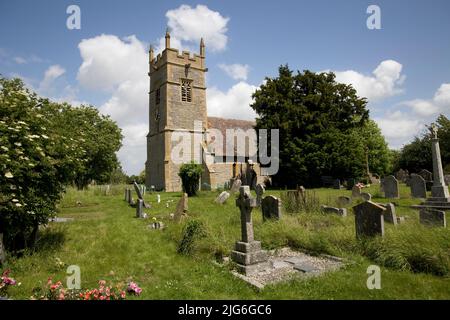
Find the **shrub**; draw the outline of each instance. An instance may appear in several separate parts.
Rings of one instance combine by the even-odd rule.
[[[178,245],[177,252],[182,254],[189,255],[192,253],[195,246],[195,242],[203,238],[207,235],[206,229],[204,225],[201,221],[196,220],[192,220],[187,223],[183,229],[182,238]]]
[[[202,171],[202,165],[192,162],[187,164],[183,164],[180,168],[179,175],[182,181],[182,186],[184,191],[190,196],[195,196],[199,188],[199,183]]]

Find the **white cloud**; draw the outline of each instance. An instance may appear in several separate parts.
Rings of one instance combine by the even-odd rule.
[[[17,64],[26,64],[27,62],[27,60],[23,58],[18,56],[19,57],[14,57],[13,61],[14,60]]]
[[[215,87],[209,88],[207,91],[207,99],[208,115],[211,116],[248,120],[254,120],[256,117],[256,113],[249,106],[252,102],[252,94],[256,91],[257,87],[241,81],[233,86],[226,92],[221,91]]]
[[[422,99],[418,99],[401,102],[398,106],[405,106],[410,108],[417,115],[423,117],[427,117],[436,116],[441,113],[446,113],[450,111],[450,83],[443,83],[438,89],[432,99],[426,100]]]
[[[45,72],[43,80],[40,83],[39,87],[39,91],[46,91],[49,89],[56,79],[63,75],[66,71],[64,68],[59,65],[51,65]]]
[[[231,65],[224,64],[220,64],[219,67],[221,69],[229,76],[233,79],[236,80],[247,80],[249,70],[249,66],[248,65],[236,64],[229,64]]]
[[[78,46],[83,61],[78,72],[77,78],[82,86],[93,90],[97,89],[111,91],[125,81],[137,81],[146,77],[146,73],[148,69],[146,46],[133,35],[125,38],[121,39],[114,35],[102,35],[96,37],[82,40]]]
[[[145,44],[138,39],[134,35],[121,39],[113,35],[101,35],[93,38],[82,40],[78,46],[83,60],[78,72],[78,80],[85,87],[92,90],[100,89],[110,91],[112,96],[99,108],[101,113],[108,115],[121,127],[124,137],[123,146],[117,154],[125,171],[129,174],[137,174],[143,170],[146,159],[146,136],[148,132],[148,101],[149,79],[147,74],[148,70],[148,58]]]
[[[393,60],[383,60],[373,72],[372,76],[365,75],[356,71],[351,70],[343,71],[335,71],[336,77],[336,81],[347,84],[351,84],[357,91],[360,96],[368,98],[369,101],[374,101],[396,95],[402,92],[401,86],[405,80],[405,76],[401,74],[402,68],[401,64]]]
[[[384,117],[377,117],[373,119],[376,121],[389,144],[391,148],[399,149],[406,143],[410,141],[423,130],[425,126],[425,122],[421,119],[414,117],[409,114],[398,111],[388,112]]]
[[[205,41],[207,49],[214,51],[223,51],[226,47],[228,39],[226,34],[227,30],[227,25],[229,18],[222,16],[219,12],[210,10],[206,5],[198,5],[194,8],[188,5],[181,5],[179,8],[167,11],[166,16],[168,20],[168,24],[171,34],[171,47],[182,49],[188,44],[196,43],[198,45],[201,38],[203,37]],[[163,48],[160,41],[160,48]]]

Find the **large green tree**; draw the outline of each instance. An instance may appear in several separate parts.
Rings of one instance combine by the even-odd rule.
[[[343,179],[353,177],[357,178],[364,176],[366,165],[366,147],[369,151],[369,165],[373,173],[383,174],[388,168],[389,154],[386,143],[379,129],[373,121],[368,121],[369,113],[366,107],[367,102],[365,98],[358,97],[355,90],[352,86],[336,82],[334,73],[315,73],[308,71],[293,73],[287,65],[279,67],[279,75],[275,78],[266,78],[266,82],[253,94],[254,102],[251,106],[258,114],[256,129],[280,129],[280,143],[279,147],[280,167],[278,173],[272,178],[275,186],[293,186],[300,184],[311,186],[320,185],[320,176],[327,175]],[[381,157],[376,156],[381,153]]]

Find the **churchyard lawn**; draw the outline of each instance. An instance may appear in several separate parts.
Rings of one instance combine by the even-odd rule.
[[[75,220],[62,223],[51,222],[41,233],[36,252],[17,258],[10,258],[5,267],[11,269],[11,275],[22,285],[9,288],[9,294],[12,299],[29,299],[34,287],[44,286],[48,278],[66,283],[66,270],[69,265],[78,265],[81,270],[81,288],[95,288],[100,280],[116,283],[133,280],[143,289],[142,295],[130,299],[450,299],[450,228],[426,228],[418,223],[418,212],[408,206],[420,203],[420,199],[411,199],[408,186],[401,185],[400,191],[401,199],[395,199],[397,216],[407,216],[406,221],[396,227],[386,222],[385,237],[362,242],[356,241],[353,211],[349,209],[347,217],[320,213],[283,214],[281,221],[263,222],[260,208],[253,209],[254,232],[264,249],[288,247],[316,254],[328,254],[344,258],[348,262],[340,270],[309,279],[298,279],[267,286],[260,292],[230,273],[229,265],[221,263],[221,257],[229,255],[240,235],[240,221],[239,210],[235,205],[236,195],[232,195],[223,206],[213,201],[220,192],[201,192],[198,197],[189,198],[188,219],[202,220],[208,236],[196,242],[192,255],[182,255],[176,252],[186,220],[178,224],[168,219],[169,214],[174,212],[181,193],[147,193],[144,198],[153,208],[144,210],[148,215],[147,219],[135,219],[135,210],[124,201],[123,192],[125,186],[112,186],[107,197],[97,186],[85,191],[69,189],[60,205],[58,216]],[[351,196],[351,190],[314,189],[322,204],[336,206],[336,198],[341,195]],[[371,265],[381,266],[381,289],[368,290],[366,283],[368,278],[367,269]],[[378,185],[362,190],[372,194],[374,202],[390,202],[381,197]],[[165,230],[155,230],[147,227],[155,218],[165,223]],[[265,195],[280,196],[280,191],[266,190]],[[157,194],[161,194],[161,202],[157,204]]]

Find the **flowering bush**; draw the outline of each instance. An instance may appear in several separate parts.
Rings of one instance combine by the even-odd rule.
[[[64,288],[60,281],[54,283],[50,277],[44,289],[38,288],[34,289],[32,299],[39,300],[122,300],[126,299],[127,292],[134,295],[139,295],[143,291],[136,283],[132,282],[129,283],[125,291],[120,285],[112,286],[107,286],[105,280],[100,280],[98,288],[84,290],[70,289]]]
[[[7,296],[8,287],[17,285],[17,281],[14,279],[9,277],[10,270],[8,269],[4,271],[1,277],[0,286],[0,296],[3,297]]]

